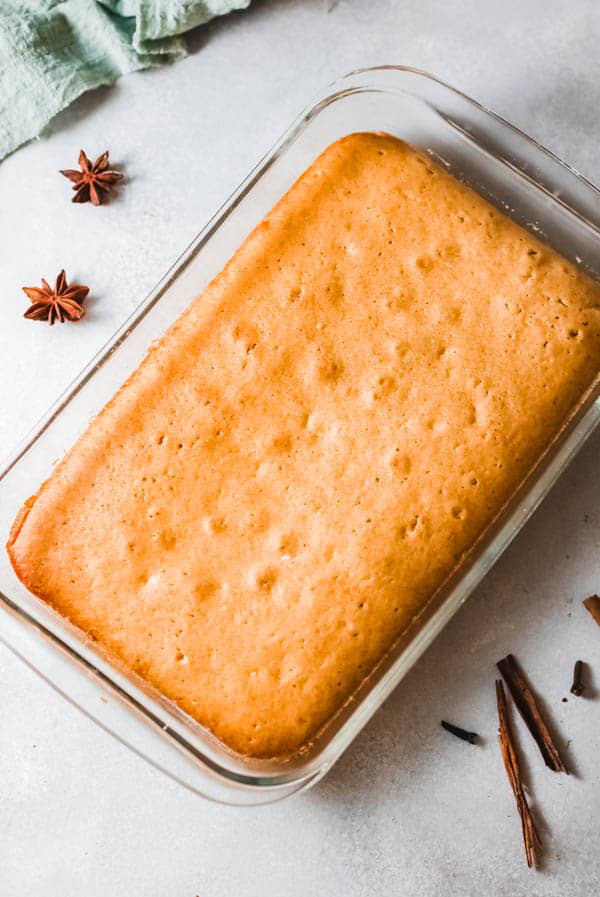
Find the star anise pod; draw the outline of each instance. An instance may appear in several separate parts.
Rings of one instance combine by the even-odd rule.
[[[80,320],[85,314],[82,303],[89,291],[89,287],[79,284],[67,285],[65,271],[61,270],[57,278],[54,289],[42,278],[42,288],[36,287],[26,287],[22,288],[32,304],[25,313],[24,317],[33,320],[47,321],[52,326],[57,319],[59,322]]]
[[[84,203],[90,201],[97,206],[101,204],[105,195],[110,191],[115,184],[123,178],[123,174],[118,170],[109,168],[109,150],[99,156],[93,164],[82,149],[77,160],[81,170],[69,169],[60,171],[61,174],[73,182],[74,195],[72,201],[76,203]]]

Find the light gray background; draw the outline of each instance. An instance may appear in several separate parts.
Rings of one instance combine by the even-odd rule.
[[[265,809],[231,809],[205,803],[155,772],[80,715],[5,650],[0,650],[0,897],[232,897],[346,897],[480,895],[488,897],[590,897],[598,892],[600,784],[600,632],[580,606],[581,598],[600,587],[600,433],[588,445],[504,558],[325,780],[308,794]],[[209,217],[315,92],[337,75],[366,64],[403,63],[429,70],[500,112],[598,182],[600,177],[600,8],[596,0],[449,0],[339,1],[329,13],[326,0],[258,2],[249,11],[221,20],[191,36],[192,56],[171,69],[128,77],[79,101],[53,124],[48,135],[13,154],[0,168],[0,324],[0,449],[9,451],[149,290]],[[529,872],[524,863],[518,820],[496,744],[493,663],[510,650],[516,653],[545,697],[549,711],[570,745],[567,755],[578,773],[568,778],[548,772],[520,727],[548,856],[544,872]],[[93,287],[88,317],[82,325],[51,328],[25,321],[22,287],[61,268]],[[69,185],[55,171],[74,164],[81,145],[92,155],[106,148],[127,173],[127,183],[116,201],[101,210],[69,204]],[[580,656],[595,668],[595,695],[566,702],[573,661]],[[444,716],[482,732],[484,746],[471,748],[438,729]]]

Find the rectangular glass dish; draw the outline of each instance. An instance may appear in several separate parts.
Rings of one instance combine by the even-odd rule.
[[[145,356],[146,352],[220,270],[249,233],[323,149],[340,138],[357,131],[380,131],[399,137],[446,167],[452,174],[595,279],[600,281],[600,206],[596,189],[536,144],[470,100],[428,75],[402,68],[383,68],[356,72],[342,79],[294,124],[196,240],[174,268],[53,409],[0,476],[0,537],[5,541],[17,510],[51,472],[54,461],[64,454]],[[0,561],[0,601],[9,614],[2,616],[0,634],[3,640],[71,701],[138,753],[190,788],[213,799],[237,803],[261,803],[299,791],[323,775],[464,600],[506,546],[600,418],[600,384],[597,376],[520,488],[475,545],[464,562],[353,695],[304,750],[290,759],[260,760],[236,755],[177,707],[133,673],[115,667],[86,636],[29,593],[17,579],[3,551]]]

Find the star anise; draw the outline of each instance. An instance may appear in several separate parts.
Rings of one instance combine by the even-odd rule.
[[[72,201],[76,203],[84,203],[90,201],[97,206],[101,204],[105,195],[110,191],[115,184],[123,178],[123,174],[118,170],[109,168],[109,150],[99,156],[93,164],[82,149],[78,159],[81,171],[70,169],[60,171],[61,174],[73,182],[74,195]]]
[[[42,278],[42,288],[36,287],[22,287],[25,293],[32,302],[32,304],[25,313],[24,317],[33,320],[47,321],[52,326],[57,319],[59,322],[80,320],[85,314],[82,303],[89,291],[89,287],[79,284],[67,285],[65,271],[61,270],[57,278],[54,289]]]

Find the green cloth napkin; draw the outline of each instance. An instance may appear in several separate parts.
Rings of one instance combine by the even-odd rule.
[[[175,61],[186,55],[186,46],[181,34],[221,14],[248,7],[250,0],[97,0],[0,0],[0,159],[39,133],[54,116],[85,91],[114,82],[122,74]]]

